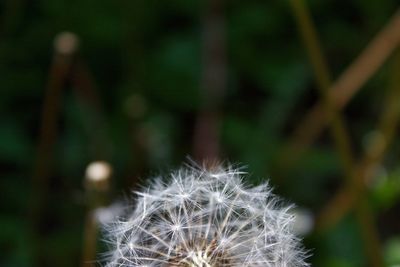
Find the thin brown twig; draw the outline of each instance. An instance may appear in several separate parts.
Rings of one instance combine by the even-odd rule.
[[[337,109],[342,110],[363,85],[370,79],[393,52],[400,43],[400,11],[398,10],[384,27],[353,62],[338,78],[334,84],[330,86],[329,93],[333,103]],[[296,162],[302,154],[320,134],[327,124],[329,120],[321,100],[312,107],[300,122],[290,138],[288,144],[282,149],[278,159],[278,165],[286,168]]]
[[[320,92],[325,113],[329,122],[333,137],[336,143],[336,147],[343,165],[345,174],[347,179],[345,183],[351,187],[359,180],[357,171],[353,169],[354,163],[354,159],[349,136],[345,125],[344,120],[334,104],[329,89],[331,83],[327,66],[323,57],[321,46],[318,39],[317,34],[310,15],[306,6],[303,0],[292,0],[291,2],[295,17],[312,65],[318,82],[318,88]],[[364,239],[366,247],[366,254],[372,266],[383,266],[383,260],[382,256],[379,252],[369,253],[375,249],[380,250],[379,234],[376,231],[373,218],[368,207],[360,204],[357,208],[358,219],[362,229],[362,235]]]
[[[317,224],[318,228],[325,229],[333,225],[338,221],[360,200],[359,196],[365,189],[365,183],[372,179],[377,167],[383,159],[385,154],[394,138],[396,129],[400,118],[400,105],[397,103],[400,98],[400,76],[398,75],[400,68],[400,51],[397,51],[394,58],[392,74],[392,81],[385,101],[383,110],[373,138],[372,138],[363,157],[358,164],[358,170],[361,174],[354,188],[345,187],[336,194],[325,207],[319,215]]]
[[[385,266],[383,256],[383,251],[379,237],[376,233],[376,227],[375,222],[374,215],[370,207],[366,197],[364,196],[362,199],[357,205],[356,210],[355,210],[357,218],[360,223],[361,233],[362,238],[365,245],[365,252],[367,257],[369,261],[370,266]]]
[[[39,240],[40,231],[45,203],[47,199],[49,182],[53,169],[53,161],[54,147],[57,137],[57,126],[62,98],[62,91],[70,70],[73,59],[74,50],[67,51],[60,49],[64,40],[56,39],[53,60],[49,71],[47,84],[45,92],[44,101],[42,108],[41,123],[36,159],[33,167],[32,184],[30,212],[30,216],[35,246],[39,251],[35,252],[36,260],[35,265],[42,265],[42,257],[44,257]]]
[[[294,12],[301,35],[306,48],[317,80],[319,92],[323,103],[325,113],[328,116],[333,137],[336,143],[336,146],[347,178],[349,179],[353,176],[352,171],[353,162],[354,162],[350,139],[345,126],[344,120],[334,104],[329,93],[329,88],[332,83],[330,77],[328,67],[323,55],[322,49],[310,15],[303,0],[291,0],[292,8]]]
[[[86,129],[88,139],[90,140],[89,145],[96,160],[102,159],[106,159],[110,149],[106,129],[106,121],[104,117],[103,107],[101,101],[101,97],[90,70],[81,57],[77,57],[73,66],[72,79],[73,86],[75,90],[76,97],[84,110],[83,109],[82,115]]]

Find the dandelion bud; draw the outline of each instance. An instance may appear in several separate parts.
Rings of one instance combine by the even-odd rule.
[[[236,169],[217,167],[210,170],[186,167],[177,171],[164,178],[160,177],[155,179],[150,187],[136,194],[135,208],[128,209],[125,217],[119,219],[106,227],[107,239],[112,248],[111,252],[107,255],[107,267],[151,266],[158,267],[227,267],[234,266],[292,267],[309,266],[304,260],[306,256],[297,238],[291,232],[291,226],[294,221],[293,213],[289,212],[291,207],[283,207],[278,198],[271,193],[271,188],[266,184],[250,187],[241,182],[244,173]]]
[[[54,43],[54,47],[57,52],[63,55],[70,55],[74,53],[78,48],[79,44],[79,39],[76,34],[75,34],[71,32],[60,32],[55,38]]]
[[[89,189],[100,191],[104,191],[108,190],[110,177],[112,173],[112,168],[110,164],[104,161],[96,161],[89,164],[86,169],[85,182],[85,186]]]

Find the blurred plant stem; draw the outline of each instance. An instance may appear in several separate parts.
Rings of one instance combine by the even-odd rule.
[[[376,72],[392,53],[400,43],[400,12],[398,9],[394,15],[380,32],[375,37],[356,59],[348,67],[329,88],[329,93],[332,104],[335,108],[340,110],[344,108],[351,99]],[[278,159],[278,166],[287,168],[295,163],[312,143],[320,134],[331,118],[326,113],[322,100],[312,107],[300,122],[290,138],[286,146],[282,149]],[[329,75],[325,73],[326,69],[323,65],[323,58],[318,59],[319,50],[310,53],[310,59],[315,62],[313,64],[316,71],[318,84],[321,86],[326,86],[326,82]],[[292,6],[300,10],[297,6],[300,4],[297,1],[291,0]],[[303,35],[310,35],[309,29]],[[311,45],[309,50],[314,49]],[[305,25],[309,22],[304,21]]]
[[[49,71],[49,77],[44,99],[36,161],[34,166],[32,182],[32,198],[30,210],[34,243],[37,248],[35,252],[36,262],[36,266],[43,266],[45,254],[44,249],[41,244],[40,239],[43,231],[44,209],[45,204],[48,200],[48,189],[51,176],[53,172],[54,147],[57,139],[57,125],[60,114],[60,106],[62,102],[62,94],[63,88],[68,80],[72,77],[72,82],[76,89],[76,95],[83,108],[89,108],[89,110],[84,110],[83,114],[89,114],[84,123],[87,126],[89,143],[92,149],[91,153],[94,158],[105,158],[108,153],[107,146],[108,143],[105,136],[105,125],[101,110],[100,98],[89,71],[80,59],[80,62],[76,56],[79,43],[78,37],[74,33],[66,32],[62,32],[55,37],[54,44],[55,50],[52,64]],[[86,222],[86,239],[91,240],[93,233],[93,225],[92,212],[89,211]]]
[[[206,6],[203,21],[203,64],[201,84],[200,87],[202,99],[202,104],[196,120],[194,132],[194,150],[193,154],[196,159],[201,161],[205,159],[213,160],[219,158],[220,154],[219,134],[220,130],[220,120],[221,112],[220,107],[226,88],[226,54],[225,11],[225,0],[208,0],[205,4]]]
[[[95,210],[88,210],[86,215],[84,227],[84,233],[83,237],[84,241],[83,246],[82,267],[88,266],[89,264],[94,265],[96,264],[94,264],[96,257],[97,232],[98,232],[97,220],[95,216]]]
[[[146,117],[149,111],[146,102],[145,92],[147,67],[146,60],[148,60],[146,51],[146,32],[140,29],[146,29],[151,22],[148,17],[153,11],[152,6],[145,1],[135,1],[123,0],[127,7],[122,13],[129,25],[133,25],[129,29],[127,36],[123,45],[126,52],[127,60],[127,69],[129,78],[125,86],[129,86],[130,94],[124,101],[126,106],[129,106],[130,111],[126,114],[128,119],[127,123],[129,126],[129,137],[128,142],[129,146],[128,163],[125,177],[123,179],[123,184],[124,188],[137,188],[141,177],[148,171],[151,152],[150,146],[151,132],[145,124]]]
[[[339,220],[360,200],[360,196],[364,193],[366,184],[370,183],[376,173],[377,168],[381,163],[394,138],[399,123],[400,115],[400,107],[399,103],[400,95],[400,50],[398,49],[394,55],[390,80],[391,80],[383,107],[384,107],[377,126],[373,136],[369,142],[364,155],[357,166],[358,171],[361,173],[353,188],[345,187],[336,194],[321,212],[318,225],[322,228],[327,228]]]
[[[110,186],[110,181],[112,173],[112,168],[110,164],[104,161],[96,161],[91,163],[87,166],[84,184],[86,191],[86,199],[87,211],[85,220],[83,240],[82,267],[90,265],[95,265],[96,260],[98,225],[99,218],[101,217],[99,208],[107,205]]]
[[[100,95],[99,94],[97,87],[92,74],[90,70],[82,58],[77,57],[73,66],[72,81],[76,97],[81,107],[81,111],[88,140],[91,140],[88,143],[91,153],[97,159],[104,159],[108,157],[111,149],[109,140],[107,134],[107,127]]]
[[[321,96],[324,110],[328,120],[340,159],[342,163],[346,179],[345,183],[350,187],[354,187],[359,179],[359,172],[354,167],[354,158],[350,138],[343,119],[332,99],[329,89],[331,85],[328,68],[325,60],[322,51],[312,19],[304,0],[291,0],[290,2],[294,13],[299,30],[306,48],[318,83],[317,87]],[[374,221],[368,206],[360,203],[356,207],[359,223],[362,229],[362,235],[364,239],[366,248],[366,255],[369,259],[370,265],[376,267],[383,266],[383,257],[381,254],[379,236],[374,225]]]
[[[323,104],[325,113],[329,121],[333,137],[336,143],[337,150],[345,172],[349,179],[354,175],[352,169],[354,158],[351,146],[351,142],[343,118],[336,108],[329,93],[329,88],[332,83],[326,61],[323,55],[322,49],[310,15],[305,5],[304,0],[290,0],[293,9],[299,30],[309,57],[317,82],[317,88],[319,91]]]
[[[54,162],[54,148],[57,137],[57,127],[62,99],[62,90],[70,71],[73,59],[74,51],[71,50],[70,53],[66,53],[55,44],[53,60],[49,71],[47,84],[42,109],[38,146],[35,162],[33,167],[30,208],[30,218],[32,222],[32,232],[35,250],[34,255],[35,259],[34,266],[43,266],[43,262],[45,253],[40,241],[43,230],[41,228],[44,215],[44,206],[48,199],[49,180],[53,170]]]
[[[81,113],[83,117],[88,140],[88,146],[90,149],[92,157],[96,159],[108,159],[110,154],[110,149],[107,133],[106,121],[104,117],[101,99],[97,87],[90,70],[82,58],[77,57],[74,63],[72,75],[72,81],[75,91],[76,97],[82,109]],[[105,205],[107,201],[110,186],[111,166],[105,162],[100,161],[91,163],[99,165],[97,172],[91,173],[87,170],[85,183],[86,193],[86,202],[87,210],[84,224],[82,266],[95,265],[98,236],[98,222],[97,209]]]

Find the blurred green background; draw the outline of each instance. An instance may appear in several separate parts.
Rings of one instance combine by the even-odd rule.
[[[347,200],[354,194],[357,201],[340,218],[322,231],[318,230],[318,219],[332,199],[347,183],[341,155],[328,127],[302,149],[289,145],[302,118],[320,98],[316,76],[302,40],[295,17],[295,2],[306,4],[316,28],[331,77],[336,80],[392,17],[397,8],[397,1],[249,1],[197,1],[177,0],[53,1],[1,0],[0,5],[0,188],[0,266],[14,267],[37,266],[81,266],[85,241],[85,215],[88,210],[128,195],[130,189],[150,176],[178,167],[190,157],[199,161],[216,158],[245,165],[253,184],[269,178],[277,193],[289,201],[297,203],[299,215],[305,224],[302,234],[313,255],[309,261],[315,266],[333,267],[362,266],[400,266],[400,182],[399,143],[397,122],[400,82],[399,52],[392,53],[341,111],[355,162],[367,157],[367,163],[359,168],[368,170],[356,192],[346,191]],[[93,200],[84,184],[85,170],[89,163],[98,160],[105,160],[111,164],[113,172],[105,201]],[[383,140],[385,151],[373,150],[377,140]],[[100,243],[97,251],[105,250]]]

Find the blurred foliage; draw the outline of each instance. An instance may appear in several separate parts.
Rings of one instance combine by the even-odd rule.
[[[91,160],[104,159],[110,161],[114,168],[112,200],[126,193],[137,181],[136,176],[144,178],[159,170],[177,167],[192,151],[195,121],[203,100],[200,90],[202,67],[202,26],[205,9],[203,1],[128,1],[2,0],[0,4],[0,161],[1,170],[0,189],[0,266],[14,267],[35,266],[35,253],[42,253],[41,266],[79,266],[81,258],[85,202],[83,180],[85,168]],[[340,187],[343,175],[331,137],[327,130],[295,165],[283,171],[275,168],[274,161],[300,119],[318,98],[314,78],[287,1],[233,1],[228,2],[225,9],[226,25],[228,83],[221,108],[222,112],[220,139],[223,159],[245,164],[255,183],[258,177],[271,178],[277,193],[316,214]],[[53,56],[54,37],[62,31],[74,32],[80,39],[80,48],[77,56],[87,68],[100,100],[100,109],[95,109],[80,98],[75,84],[70,81],[64,84],[57,128],[58,133],[54,151],[54,164],[48,186],[48,193],[41,220],[40,246],[31,235],[36,231],[29,219],[33,187],[31,178],[35,163],[45,91]],[[337,77],[360,52],[396,10],[396,1],[311,1],[307,2],[313,15],[333,77]],[[370,187],[369,200],[376,217],[388,266],[398,266],[400,262],[400,191],[399,138],[395,139]],[[323,236],[309,234],[304,238],[313,255],[310,260],[316,266],[338,267],[367,265],[359,228],[353,215],[349,215]],[[384,103],[383,95],[389,86],[390,59],[351,102],[344,112],[357,156],[364,153],[363,140],[374,130]],[[90,124],[99,117],[101,123],[95,127]],[[100,156],[98,139],[103,152]]]

